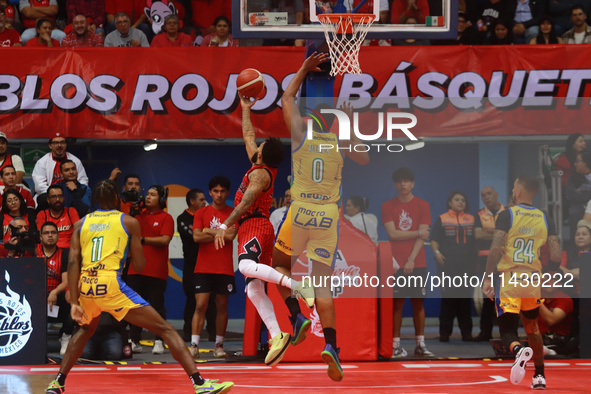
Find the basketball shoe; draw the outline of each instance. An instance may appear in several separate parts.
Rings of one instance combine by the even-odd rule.
[[[65,393],[65,385],[60,385],[58,381],[57,380],[53,380],[49,385],[45,393],[48,394],[61,394]]]
[[[307,335],[306,332],[310,330],[311,324],[310,320],[306,318],[303,314],[299,313],[293,323],[293,334],[291,344],[295,346],[302,342],[306,339]]]
[[[321,354],[322,359],[328,366],[327,373],[330,378],[334,381],[338,382],[342,381],[344,375],[340,363],[339,359],[339,355],[340,349],[334,349],[331,344],[327,344]]]
[[[282,332],[273,337],[269,342],[269,350],[267,355],[265,359],[265,365],[271,366],[275,365],[280,362],[288,347],[291,339],[291,335],[287,333]]]
[[[294,287],[292,291],[294,295],[298,298],[303,299],[306,304],[309,308],[314,308],[315,295],[314,288],[308,285],[304,285],[304,280]]]
[[[533,378],[531,384],[531,389],[541,390],[545,390],[546,388],[546,381],[544,376],[540,374],[536,374]]]
[[[520,383],[523,379],[525,375],[525,371],[526,363],[532,358],[533,354],[533,350],[529,347],[522,347],[518,352],[515,357],[515,361],[511,369],[510,379],[512,383],[516,385]]]
[[[216,383],[216,381],[209,380],[205,380],[202,385],[194,385],[195,394],[219,394],[228,393],[232,388],[234,384],[233,382],[228,382]]]

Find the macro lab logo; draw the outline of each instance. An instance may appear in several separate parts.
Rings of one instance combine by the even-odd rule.
[[[9,288],[10,276],[7,270],[4,275],[7,283],[6,289],[6,293],[0,292],[0,357],[7,357],[17,353],[24,348],[28,341],[32,332],[31,313],[31,308],[25,296],[22,297],[22,303],[20,300],[21,296]]]
[[[379,112],[363,113],[364,116],[376,116],[377,130],[371,134],[362,133],[360,126],[360,112],[352,112],[352,118],[343,110],[328,108],[322,108],[318,111],[306,107],[307,125],[307,132],[306,136],[307,140],[319,139],[323,141],[318,144],[320,153],[326,153],[335,148],[337,152],[346,151],[353,152],[385,151],[393,153],[405,151],[405,146],[397,143],[391,143],[395,132],[401,131],[411,142],[419,143],[419,139],[409,130],[417,125],[417,118],[414,114],[401,112]],[[327,121],[328,116],[322,115],[333,115],[338,125],[338,144],[334,140],[313,134],[315,132],[326,133],[332,129],[332,123]],[[385,134],[386,143],[377,142]]]

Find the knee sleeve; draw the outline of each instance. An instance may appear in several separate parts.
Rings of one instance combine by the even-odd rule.
[[[512,342],[519,341],[518,331],[519,319],[519,315],[512,313],[504,313],[503,315],[499,316],[498,320],[499,324],[499,330],[501,335],[501,339],[504,345],[509,348]]]
[[[246,277],[254,277],[255,274],[257,270],[257,264],[255,261],[248,259],[242,259],[239,261],[239,265],[238,267],[240,272]]]

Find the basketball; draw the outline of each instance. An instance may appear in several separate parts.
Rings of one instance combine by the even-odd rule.
[[[263,91],[265,87],[263,75],[259,71],[255,69],[250,68],[242,71],[239,75],[237,79],[237,84],[238,92],[242,95],[248,97],[258,97]]]

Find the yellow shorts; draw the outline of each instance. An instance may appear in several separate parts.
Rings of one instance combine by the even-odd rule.
[[[541,284],[540,286],[541,274],[538,272],[531,272],[505,271],[497,278],[495,286],[495,304],[498,317],[505,313],[513,313],[518,314],[522,311],[527,311],[537,309],[543,302],[541,295]]]
[[[315,260],[332,267],[338,242],[339,207],[335,204],[327,204],[323,205],[293,201],[278,232],[276,240],[275,247],[284,253],[293,256],[298,256],[305,251],[308,259]]]
[[[150,305],[144,300],[123,281],[118,273],[114,271],[102,271],[94,273],[86,271],[83,271],[80,276],[80,293],[79,302],[81,306],[88,318],[84,320],[82,324],[88,324],[102,312],[107,312],[114,316],[118,321],[122,320],[130,309]]]

